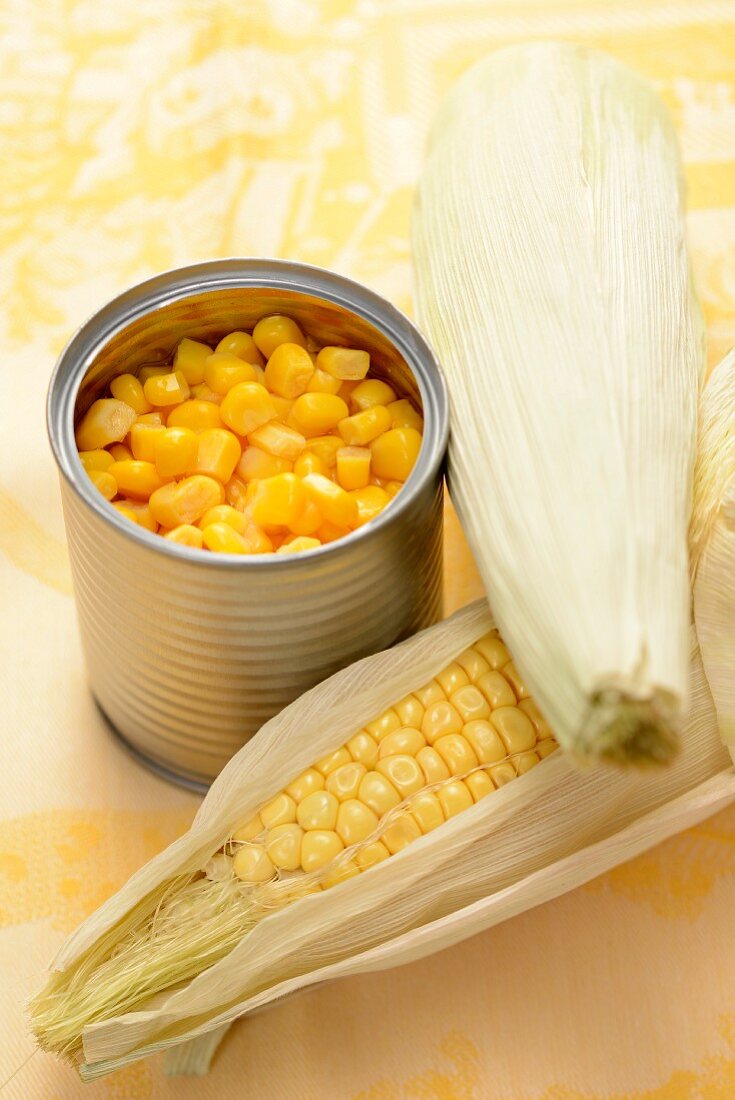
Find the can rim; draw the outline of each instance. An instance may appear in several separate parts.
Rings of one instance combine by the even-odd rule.
[[[47,399],[47,430],[53,454],[62,476],[93,510],[122,534],[152,549],[198,565],[234,569],[283,569],[297,567],[300,561],[347,552],[358,540],[367,541],[412,506],[423,485],[434,477],[444,458],[449,434],[448,393],[441,370],[429,343],[406,315],[380,295],[355,281],[319,266],[288,260],[245,257],[212,260],[167,270],[124,291],[89,317],[74,333],[62,351],[51,375]],[[75,446],[73,420],[77,395],[86,372],[101,348],[127,325],[159,307],[203,291],[247,287],[284,290],[319,297],[352,312],[378,329],[402,355],[416,380],[423,403],[424,431],[418,458],[402,489],[377,517],[342,538],[296,555],[234,555],[200,550],[174,543],[130,522],[109,506],[86,476]]]

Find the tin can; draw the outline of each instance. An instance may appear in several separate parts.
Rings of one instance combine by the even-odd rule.
[[[92,694],[115,732],[147,765],[188,786],[205,787],[233,754],[266,721],[300,693],[356,659],[386,647],[435,621],[441,613],[443,496],[443,465],[448,432],[448,406],[443,380],[429,346],[408,319],[377,294],[337,274],[311,266],[279,260],[229,259],[198,264],[159,275],[123,293],[85,323],[63,351],[50,382],[47,411],[50,442],[59,468],[65,522],[82,643]],[[371,371],[421,406],[425,425],[421,451],[408,481],[383,513],[347,537],[305,554],[242,557],[201,551],[172,543],[128,521],[103,499],[84,472],[75,447],[74,425],[116,374],[166,361],[183,335],[213,343],[231,330],[250,329],[261,316],[276,313],[289,314],[320,343],[360,347],[371,352]]]

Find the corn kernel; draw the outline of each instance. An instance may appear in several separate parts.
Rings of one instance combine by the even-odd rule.
[[[408,808],[412,816],[417,823],[422,834],[426,834],[444,823],[445,819],[441,804],[435,793],[428,791],[418,793],[409,800]],[[492,783],[489,784],[492,790]]]
[[[278,825],[293,823],[297,821],[297,806],[295,800],[285,792],[281,792],[260,810],[260,818],[264,827],[270,830]]]
[[[294,536],[289,539],[285,539],[278,548],[276,552],[279,554],[291,554],[298,553],[319,548],[322,544],[319,539],[307,536]]]
[[[482,719],[489,717],[491,710],[489,702],[476,685],[468,684],[451,693],[450,701],[465,722]]]
[[[307,500],[302,510],[289,526],[289,527],[294,536],[308,536],[316,539],[316,534],[323,522],[323,518],[319,510],[311,501]]]
[[[351,763],[351,757],[349,751],[343,746],[323,758],[315,764],[316,769],[326,776],[327,776],[342,765]]]
[[[514,762],[516,770],[518,775],[522,775],[529,771],[539,763],[541,758],[536,752],[528,751],[518,755]]]
[[[527,751],[534,748],[536,741],[536,736],[534,728],[528,717],[516,707],[500,707],[492,711],[490,721],[500,735],[509,753],[515,753]]]
[[[344,845],[337,832],[330,830],[310,830],[304,834],[301,849],[301,866],[305,872],[316,871],[330,862],[344,849]]]
[[[267,534],[255,524],[251,522],[248,525],[244,535],[249,547],[249,552],[253,554],[269,553],[273,551],[274,547],[273,543]]]
[[[403,483],[399,481],[388,481],[383,483],[382,487],[384,488],[390,499],[393,499],[403,487]]]
[[[360,785],[367,769],[364,763],[350,762],[342,765],[327,775],[326,780],[326,789],[340,801],[357,798]]]
[[[209,550],[218,553],[233,554],[250,554],[250,545],[246,539],[227,523],[213,523],[202,528],[203,545]]]
[[[451,696],[453,692],[469,683],[469,678],[464,670],[457,662],[452,662],[436,676],[436,680],[441,686],[447,697]]]
[[[375,405],[342,419],[337,426],[344,443],[349,446],[364,446],[374,441],[384,433],[389,435],[390,423],[390,416],[384,406]],[[386,476],[378,471],[373,457],[373,471],[379,476]],[[387,476],[391,477],[396,476],[392,473]]]
[[[341,421],[348,416],[349,412],[347,405],[339,396],[326,393],[311,393],[305,392],[296,398],[291,414],[294,419],[296,427],[307,437],[318,437],[332,430]]]
[[[479,677],[476,685],[485,697],[491,708],[516,706],[516,697],[510,685],[501,672],[492,670]]]
[[[426,707],[425,713],[422,722],[422,731],[429,745],[433,745],[437,739],[451,733],[461,733],[464,724],[458,712],[448,701],[444,700],[432,704]]]
[[[113,461],[123,461],[132,459],[134,457],[131,450],[121,443],[116,443],[109,446],[108,452]]]
[[[391,755],[379,760],[374,770],[388,780],[398,791],[402,800],[420,790],[425,784],[423,772],[415,756],[405,755]]]
[[[452,733],[438,738],[433,746],[442,758],[453,776],[462,776],[478,766],[479,761],[467,738],[457,733]]]
[[[93,470],[102,471],[108,470],[110,466],[115,460],[111,453],[103,449],[92,450],[79,452],[79,457],[86,472],[89,472]]]
[[[516,772],[511,762],[505,761],[489,769],[489,774],[496,788],[498,788],[512,781],[516,776]]]
[[[338,394],[343,383],[339,379],[334,377],[323,370],[315,367],[314,373],[308,383],[306,392],[311,393],[319,393]]]
[[[347,860],[339,865],[321,881],[321,889],[328,889],[360,874],[360,869],[354,860]]]
[[[242,436],[247,436],[276,417],[276,410],[267,389],[258,383],[245,381],[234,385],[225,396],[219,409],[222,421],[234,432]]]
[[[390,707],[376,719],[366,725],[367,732],[379,743],[386,736],[391,733],[400,728],[402,724],[395,710]]]
[[[276,348],[286,343],[297,345],[302,348],[306,347],[306,337],[296,322],[287,316],[281,315],[272,315],[259,320],[253,330],[253,340],[257,347],[267,359],[271,357]]]
[[[141,382],[133,374],[127,373],[118,376],[111,381],[109,389],[113,397],[128,404],[138,415],[148,413],[152,410],[152,406],[146,399]]]
[[[525,683],[516,668],[514,662],[511,661],[503,667],[502,674],[510,684],[516,696],[519,701],[528,697],[529,693]]]
[[[154,455],[156,468],[162,477],[180,476],[190,471],[195,466],[198,450],[198,437],[191,429],[180,427],[166,427],[158,432],[154,437]]]
[[[558,745],[556,741],[551,738],[547,740],[539,741],[536,746],[536,752],[539,756],[542,759],[555,752],[558,747]]]
[[[462,733],[471,746],[481,764],[494,763],[502,760],[507,756],[507,751],[496,729],[486,720],[476,720],[465,723]]]
[[[114,479],[120,492],[133,499],[146,500],[158,489],[165,485],[152,462],[133,460],[114,462],[107,471]]]
[[[436,680],[432,680],[422,687],[413,692],[414,695],[425,708],[426,708],[437,702],[446,701],[446,696],[441,686]]]
[[[312,473],[319,473],[326,477],[329,477],[329,469],[324,461],[315,453],[311,451],[305,450],[298,456],[293,465],[293,471],[298,477],[302,478]]]
[[[195,463],[190,472],[215,478],[222,483],[229,481],[241,456],[241,449],[239,441],[233,433],[222,428],[214,428],[202,431],[198,436],[198,447]]]
[[[337,479],[342,488],[348,491],[365,489],[369,484],[370,474],[371,451],[367,448],[352,447],[341,447],[336,454]]]
[[[541,714],[535,702],[532,698],[524,698],[518,704],[519,708],[529,719],[532,723],[539,739],[552,738],[552,733],[551,728]]]
[[[386,777],[376,770],[367,772],[362,779],[359,789],[358,796],[359,800],[370,808],[380,817],[399,804],[402,800],[396,789]]]
[[[202,531],[197,527],[187,524],[182,524],[167,532],[163,537],[172,542],[193,548],[200,549],[203,547]]]
[[[204,371],[204,383],[215,393],[223,397],[236,385],[246,382],[255,382],[256,374],[253,365],[235,355],[223,353],[213,353],[206,361]]]
[[[415,755],[426,743],[424,736],[417,728],[403,727],[386,736],[380,743],[379,750],[380,759],[393,755]]]
[[[378,516],[390,501],[388,494],[381,488],[371,484],[364,488],[351,491],[349,495],[357,506],[357,519],[355,523],[355,527],[361,527]]]
[[[156,438],[167,430],[165,426],[143,422],[138,422],[132,426],[129,434],[130,448],[135,459],[155,464],[155,453]]]
[[[357,851],[355,855],[355,861],[362,871],[364,871],[390,857],[390,853],[386,846],[380,841],[376,841]]]
[[[281,473],[290,472],[293,467],[290,461],[268,453],[255,446],[249,446],[244,449],[237,467],[237,475],[245,482],[269,478]]]
[[[336,541],[345,537],[352,533],[351,527],[341,526],[325,522],[315,531],[315,536],[319,538],[322,544],[326,544]]]
[[[325,779],[323,775],[314,768],[308,768],[290,784],[286,788],[287,793],[298,803],[309,794],[315,791],[323,789],[325,785]]]
[[[350,396],[350,408],[356,411],[360,411],[375,405],[387,406],[396,400],[396,395],[392,387],[383,381],[372,377],[361,382],[355,387]]]
[[[352,526],[357,522],[358,510],[356,504],[345,490],[321,474],[310,474],[303,478],[302,483],[308,497],[317,508],[326,521],[337,525]]]
[[[288,871],[296,871],[301,864],[301,852],[304,833],[300,826],[296,824],[280,824],[269,830],[266,839],[266,852],[271,861],[277,868]]]
[[[202,529],[213,524],[227,524],[240,534],[244,535],[249,525],[249,520],[244,514],[228,504],[218,504],[207,510],[198,521],[198,527]]]
[[[315,367],[307,352],[296,343],[282,343],[274,351],[269,358],[265,369],[266,383],[269,390],[284,398],[292,400],[305,393],[309,382],[314,373]]]
[[[233,860],[233,871],[241,881],[251,884],[257,884],[269,881],[275,876],[276,870],[272,862],[264,850],[260,845],[245,844],[235,852]]]
[[[232,840],[236,842],[242,842],[251,840],[258,836],[262,833],[264,828],[262,820],[259,813],[251,819],[238,827],[233,831]]]
[[[147,530],[156,533],[157,529],[157,522],[153,516],[148,502],[135,500],[125,499],[111,503],[113,507],[128,518],[132,515],[137,524]]]
[[[378,743],[374,737],[365,730],[359,732],[347,741],[346,746],[353,760],[369,769],[373,768],[379,757],[379,747]]]
[[[465,784],[470,792],[475,803],[488,794],[493,792],[495,788],[491,779],[484,770],[478,770],[467,776],[464,780]]]
[[[351,395],[361,382],[360,378],[352,380],[341,380],[338,392],[339,396],[343,398],[349,406]]]
[[[225,484],[225,498],[227,503],[238,511],[243,512],[249,503],[248,490],[248,485],[236,476],[234,476]]]
[[[448,819],[462,812],[474,804],[470,791],[462,780],[456,779],[451,782],[444,784],[436,792],[446,818]]]
[[[249,443],[270,454],[293,462],[302,452],[306,444],[305,437],[298,432],[287,426],[276,421],[272,421],[260,427],[249,436]]]
[[[394,428],[411,428],[421,433],[424,426],[422,418],[408,399],[402,399],[389,402],[384,402],[391,416],[391,426]]]
[[[321,349],[317,356],[316,367],[343,381],[348,380],[352,381],[364,379],[369,371],[370,359],[368,352],[361,350],[332,346],[328,346]]]
[[[252,506],[252,515],[255,523],[266,528],[270,527],[289,526],[299,515],[305,504],[305,493],[302,481],[293,474],[284,473],[259,481]]]
[[[414,695],[409,695],[397,703],[393,708],[404,726],[420,729],[424,713],[424,708]]]
[[[141,368],[138,372],[138,379],[144,387],[149,378],[158,377],[171,373],[170,367],[163,365],[151,365]]]
[[[493,670],[497,670],[501,668],[511,660],[510,653],[497,635],[492,632],[474,643],[474,647],[488,663]]]
[[[192,398],[171,409],[167,419],[167,426],[171,428],[175,427],[186,428],[196,433],[209,429],[223,427],[218,406],[208,401]]]
[[[388,480],[404,481],[408,478],[418,456],[422,443],[422,435],[414,428],[393,428],[389,430],[383,430],[382,434],[371,443],[373,473],[378,477]],[[386,415],[390,420],[390,414],[385,410]]]
[[[319,829],[333,830],[336,825],[339,803],[336,797],[327,790],[322,790],[313,792],[302,799],[297,808],[297,820],[301,827],[308,830]]]
[[[276,417],[281,423],[286,423],[290,416],[294,403],[294,399],[288,399],[271,392],[270,398],[276,411]],[[265,376],[261,384],[266,385]]]
[[[191,388],[191,394],[193,399],[204,401],[219,406],[223,400],[223,395],[214,392],[206,383],[203,382]]]
[[[222,338],[216,346],[215,353],[234,355],[255,366],[263,366],[263,358],[252,336],[244,331],[233,331]]]
[[[477,682],[481,676],[490,671],[490,667],[487,661],[473,648],[468,648],[456,658],[456,663],[460,665],[465,671],[473,684]]]
[[[316,454],[331,472],[336,466],[336,459],[337,451],[344,446],[343,442],[339,436],[327,435],[329,436],[314,437],[305,442],[307,451]]]
[[[185,337],[178,344],[174,354],[173,367],[174,371],[180,371],[190,386],[202,383],[204,379],[204,370],[206,361],[212,353],[212,349],[205,343],[193,340]]]
[[[210,508],[224,502],[224,490],[221,484],[213,478],[200,475],[195,475],[178,482],[172,482],[155,491],[150,497],[150,508],[154,519],[163,526],[173,528],[183,524],[193,524]]]
[[[392,855],[396,854],[421,836],[421,830],[417,822],[409,811],[404,811],[384,832],[381,839]]]
[[[416,759],[423,772],[426,782],[429,785],[449,779],[450,775],[449,771],[443,759],[434,748],[427,746],[418,751],[416,755]]]
[[[111,501],[116,495],[118,490],[118,486],[115,477],[108,471],[96,469],[92,469],[88,471],[88,476],[97,489],[107,501]]]
[[[136,413],[127,403],[113,399],[99,399],[91,405],[76,428],[75,437],[78,450],[85,451],[101,449],[112,443],[122,441],[130,430],[136,419]]]
[[[183,374],[179,371],[174,371],[169,373],[152,377],[146,381],[143,388],[146,399],[151,405],[164,407],[181,403],[190,397],[190,388]]]

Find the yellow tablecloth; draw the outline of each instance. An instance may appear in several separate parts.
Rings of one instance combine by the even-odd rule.
[[[159,270],[215,255],[270,254],[307,260],[348,273],[410,309],[409,212],[427,126],[438,101],[453,79],[482,54],[515,40],[557,36],[601,46],[652,78],[678,120],[689,184],[691,248],[709,328],[712,363],[735,341],[735,7],[706,0],[626,0],[622,2],[438,0],[6,0],[0,19],[0,139],[3,296],[0,300],[3,398],[0,415],[0,701],[0,1083],[2,1100],[163,1098],[236,1100],[658,1100],[735,1097],[735,808],[565,897],[422,963],[308,992],[233,1028],[206,1080],[166,1082],[157,1059],[85,1088],[69,1068],[32,1049],[21,1007],[64,934],[191,821],[198,800],[141,770],[107,734],[85,688],[54,470],[45,437],[42,405],[53,360],[75,326],[116,291]],[[447,533],[447,606],[456,608],[480,591],[456,522],[450,517]]]

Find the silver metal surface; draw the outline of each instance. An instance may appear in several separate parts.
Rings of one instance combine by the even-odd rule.
[[[325,270],[286,261],[237,259],[200,264],[160,275],[126,292],[99,311],[76,333],[60,357],[50,384],[47,413],[50,442],[60,470],[63,505],[80,627],[91,690],[109,722],[140,758],[190,784],[207,783],[262,723],[306,689],[355,659],[388,646],[439,618],[441,608],[443,465],[448,429],[447,400],[443,382],[429,347],[406,317],[367,288]],[[260,316],[286,312],[320,342],[362,347],[371,352],[371,372],[388,380],[423,409],[425,428],[421,452],[407,484],[379,517],[344,539],[301,555],[242,557],[202,552],[169,542],[128,522],[102,498],[83,471],[74,442],[74,424],[116,374],[166,360],[183,334],[212,343],[229,331],[251,327]]]

